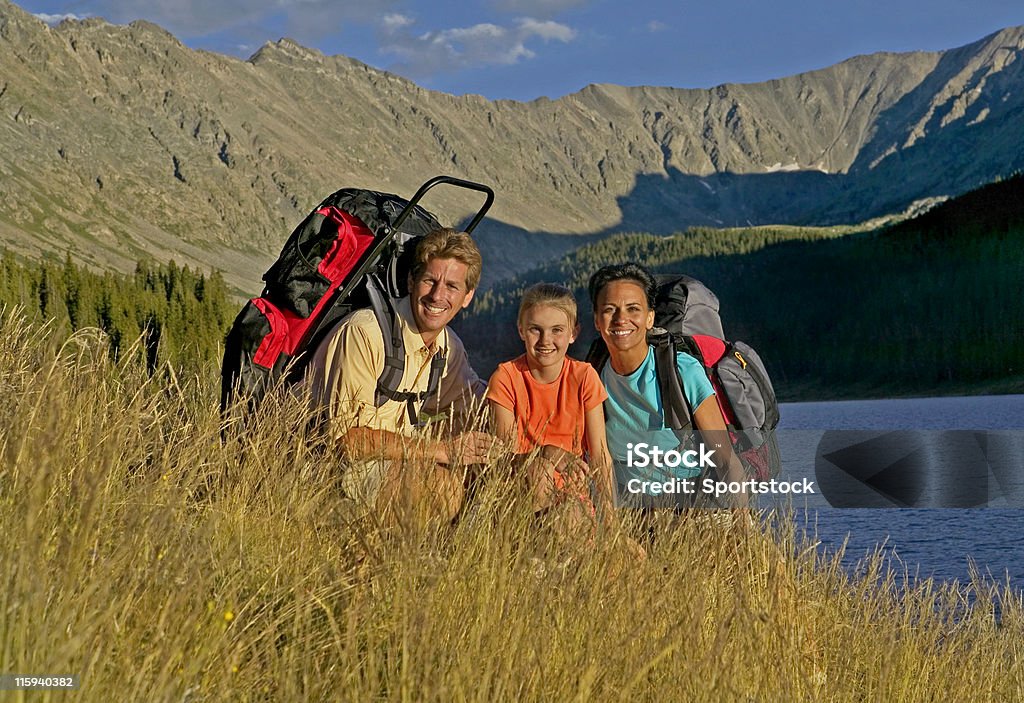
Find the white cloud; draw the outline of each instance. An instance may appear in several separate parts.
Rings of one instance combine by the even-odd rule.
[[[575,38],[575,31],[571,28],[565,25],[552,21],[539,21],[529,18],[520,19],[520,28],[525,32],[533,34],[545,40],[555,40],[563,42],[568,42]]]
[[[575,39],[576,31],[563,24],[529,18],[521,18],[508,28],[487,22],[468,27],[431,31],[415,35],[408,24],[396,27],[394,23],[382,22],[383,30],[381,52],[398,57],[399,65],[395,69],[401,72],[423,77],[470,67],[489,65],[510,65],[537,55],[526,43],[534,39],[546,42],[555,41],[567,43]]]
[[[490,23],[483,23],[466,28],[455,28],[438,32],[433,34],[431,41],[436,42],[460,41],[469,42],[492,39],[499,39],[506,35],[506,31],[502,28]]]
[[[54,26],[65,20],[81,20],[86,18],[84,17],[69,13],[63,14],[58,14],[36,13],[34,16],[41,20],[48,25]]]
[[[404,27],[406,27],[414,23],[414,21],[411,17],[397,13],[391,13],[386,15],[382,19],[382,23],[386,31],[396,31]]]
[[[670,26],[665,23],[658,20],[652,20],[646,25],[648,32],[655,33],[668,30]]]

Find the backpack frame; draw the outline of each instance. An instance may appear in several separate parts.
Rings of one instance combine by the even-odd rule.
[[[448,176],[437,176],[424,183],[409,202],[396,195],[361,189],[342,189],[328,196],[298,225],[286,242],[278,259],[263,276],[266,285],[261,295],[247,302],[236,318],[226,338],[222,372],[221,409],[224,414],[242,397],[251,412],[268,392],[278,384],[290,384],[302,378],[312,352],[342,318],[357,309],[372,309],[384,339],[385,365],[376,383],[375,403],[378,407],[389,400],[408,402],[411,421],[416,424],[415,402],[421,403],[437,389],[446,360],[443,355],[434,354],[428,379],[428,390],[418,394],[400,391],[406,353],[394,301],[407,294],[407,275],[411,270],[416,244],[431,231],[442,227],[436,218],[418,204],[427,191],[441,183],[486,194],[485,201],[464,230],[471,234],[493,204],[494,194],[488,186]]]

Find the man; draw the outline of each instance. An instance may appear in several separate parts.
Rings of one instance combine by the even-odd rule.
[[[465,431],[446,439],[430,433],[417,433],[407,401],[388,399],[378,406],[374,401],[378,378],[384,369],[385,347],[379,323],[371,310],[364,308],[344,318],[316,349],[306,376],[313,403],[326,410],[329,431],[345,455],[346,463],[342,486],[348,496],[391,517],[414,511],[446,520],[454,518],[463,502],[463,465],[485,463],[494,440],[491,435],[477,431]],[[429,233],[418,245],[409,279],[409,295],[396,302],[395,308],[405,347],[405,365],[400,390],[415,393],[427,391],[432,358],[441,353],[446,359],[437,392],[424,403],[421,414],[451,413],[452,428],[465,421],[475,400],[484,394],[485,386],[471,367],[461,340],[447,327],[458,312],[470,304],[480,279],[482,259],[470,235],[447,228]]]

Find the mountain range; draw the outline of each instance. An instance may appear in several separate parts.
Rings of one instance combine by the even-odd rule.
[[[728,84],[706,89],[593,85],[556,100],[541,98],[527,103],[430,92],[399,76],[342,56],[327,56],[285,38],[265,45],[247,60],[189,49],[169,33],[145,21],[120,27],[95,18],[51,27],[6,0],[0,0],[0,243],[26,258],[68,253],[94,268],[129,270],[141,256],[221,270],[234,290],[251,295],[290,231],[323,196],[343,186],[368,187],[410,196],[421,182],[439,172],[490,184],[498,194],[489,218],[479,229],[487,284],[599,238],[624,230],[667,234],[692,226],[852,223],[920,207],[1015,172],[1024,164],[1019,142],[1024,132],[1024,27],[1008,28],[966,46],[945,51],[861,55],[827,68],[758,84]],[[424,203],[447,221],[460,222],[479,205],[473,194],[438,188]]]

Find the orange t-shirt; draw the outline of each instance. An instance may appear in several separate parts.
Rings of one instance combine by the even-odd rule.
[[[486,398],[511,411],[516,419],[518,438],[517,453],[526,453],[539,446],[554,445],[581,457],[586,449],[585,434],[585,413],[603,403],[607,394],[596,372],[590,364],[566,357],[557,380],[543,385],[531,376],[525,354],[515,359],[501,364],[492,376],[487,389]]]

